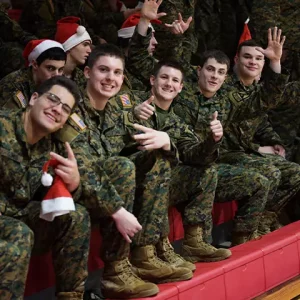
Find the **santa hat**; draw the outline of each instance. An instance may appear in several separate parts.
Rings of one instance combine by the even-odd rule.
[[[245,41],[247,40],[251,40],[252,39],[251,34],[249,29],[248,24],[250,20],[250,18],[249,18],[245,21],[243,31],[240,37],[238,45],[239,44],[240,44]]]
[[[26,62],[26,66],[30,66],[32,65],[32,61],[37,59],[42,53],[49,49],[54,48],[59,48],[63,50],[64,50],[63,46],[59,43],[55,41],[47,39],[41,39],[39,40],[32,40],[28,42],[23,52],[23,56]]]
[[[122,26],[120,30],[118,30],[118,37],[123,38],[130,38],[132,37],[135,30],[136,25],[138,24],[141,17],[141,14],[137,13],[138,14],[134,14],[127,18],[126,20],[122,25]],[[154,30],[154,29],[151,24],[152,23],[158,24],[162,24],[162,22],[160,20],[156,19],[155,20],[151,20],[151,22],[149,25],[153,32]]]
[[[44,164],[43,169],[43,173],[41,181],[44,186],[51,186],[41,204],[40,218],[41,218],[47,221],[53,221],[56,216],[60,216],[66,214],[67,214],[71,211],[75,211],[75,206],[72,197],[61,177],[57,175],[55,176],[54,181],[51,175],[47,173],[48,171],[48,167],[51,166],[54,168],[58,165],[58,161],[54,159],[51,159]],[[51,184],[53,180],[53,185]]]
[[[61,43],[66,51],[67,51],[81,43],[88,40],[91,41],[91,38],[85,27],[80,25],[79,22],[80,22],[80,18],[72,16],[71,16],[60,19],[57,23],[57,28],[55,36],[55,40]]]

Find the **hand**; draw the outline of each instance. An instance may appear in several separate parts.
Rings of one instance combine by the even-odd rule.
[[[282,156],[284,159],[285,157],[285,150],[283,146],[279,145],[275,145],[273,146],[275,154]]]
[[[190,24],[191,23],[193,19],[192,16],[189,17],[185,23],[182,18],[181,13],[178,13],[178,20],[176,20],[171,24],[167,24],[166,22],[165,26],[170,29],[170,31],[174,34],[182,34],[189,28]]]
[[[129,212],[124,208],[123,207],[120,209],[112,215],[113,220],[114,219],[117,229],[128,243],[130,243],[133,241],[129,238],[135,236],[133,235],[142,229],[142,227],[139,223],[137,219],[133,214]]]
[[[125,20],[132,15],[140,12],[142,10],[139,8],[134,8],[130,9],[126,9],[124,12],[123,10],[123,13]]]
[[[56,153],[52,152],[50,154],[51,158],[56,159],[59,163],[55,169],[55,174],[56,174],[61,177],[69,191],[72,192],[78,188],[80,181],[80,175],[78,169],[77,162],[75,158],[74,154],[69,143],[65,143],[66,150],[69,158],[65,158]]]
[[[151,104],[154,100],[154,96],[152,96],[147,100],[145,101],[141,104],[137,105],[134,109],[134,115],[138,118],[142,120],[148,120],[153,114],[155,110],[155,109]]]
[[[266,49],[259,47],[254,48],[259,51],[271,61],[280,61],[282,55],[282,51],[283,47],[286,37],[284,35],[281,39],[281,35],[282,31],[276,27],[274,27],[273,31],[273,33],[271,28],[268,29],[268,45]]]
[[[274,154],[274,155],[276,154],[275,151],[274,147],[270,146],[262,146],[264,147],[259,147],[258,152],[264,154]]]
[[[220,141],[223,136],[223,127],[221,123],[217,118],[218,117],[218,113],[219,112],[215,111],[212,116],[212,121],[210,123],[210,128],[212,132],[214,141],[216,142]]]
[[[171,146],[170,139],[167,133],[165,132],[155,130],[138,124],[133,124],[134,128],[138,130],[142,131],[145,133],[133,135],[133,137],[141,146],[138,147],[139,150],[151,150],[158,149],[162,148],[162,149],[167,151],[171,150]]]
[[[151,21],[151,20],[158,19],[166,15],[166,13],[160,12],[162,13],[158,13],[158,9],[160,5],[162,2],[162,0],[145,0],[141,10],[141,17]]]

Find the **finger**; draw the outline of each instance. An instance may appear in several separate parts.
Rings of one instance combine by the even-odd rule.
[[[54,152],[50,152],[50,157],[57,160],[60,163],[64,165],[67,165],[68,163],[68,159],[67,159],[60,155]]]
[[[140,114],[140,116],[146,117],[147,119],[153,115],[153,112],[147,112],[149,113],[145,112],[142,111]]]
[[[218,115],[218,113],[219,112],[215,111],[212,116],[212,121],[218,120],[217,119]]]
[[[74,153],[69,143],[67,142],[66,141],[65,146],[68,156],[68,159],[72,161],[76,161]]]
[[[162,17],[167,15],[168,14],[162,12],[157,14],[157,19],[161,18]]]
[[[143,103],[148,103],[149,104],[153,103],[154,99],[154,96],[153,95]]]
[[[272,30],[270,27],[268,30],[268,42],[272,41]]]
[[[264,55],[265,55],[265,50],[263,48],[259,47],[255,47],[255,51],[256,50],[260,52]]]
[[[56,170],[60,170],[65,173],[68,174],[72,174],[73,172],[73,168],[69,167],[71,166],[66,166],[61,164],[57,166],[56,169]]]
[[[138,141],[139,141],[139,142],[148,138],[149,137],[145,134],[141,134],[143,133],[139,134],[133,135],[133,138]]]
[[[181,34],[185,33],[184,32],[183,28],[182,28],[181,24],[178,24],[178,29]]]
[[[164,26],[169,28],[173,28],[173,24],[169,24],[165,23]]]
[[[178,19],[180,23],[183,21],[181,13],[178,13]]]
[[[132,241],[126,233],[122,233],[123,238],[129,243],[132,243]]]
[[[276,25],[273,30],[273,41],[276,41],[277,39],[277,35],[278,29]]]
[[[147,120],[150,118],[148,116],[144,115],[141,114],[139,117],[141,120]]]
[[[279,29],[278,28],[277,37],[276,41],[280,43],[280,42],[282,31],[283,30]]]
[[[162,0],[158,0],[157,3],[159,7],[162,2]]]
[[[216,126],[217,125],[221,127],[221,124],[219,120],[214,120],[210,122],[210,126],[213,127],[211,126]]]
[[[193,17],[191,16],[187,19],[186,24],[187,25],[189,26],[193,19]]]
[[[56,175],[58,175],[63,181],[63,182],[67,183],[68,182],[69,174],[64,172],[61,170],[56,168],[54,171]]]
[[[280,44],[282,47],[284,45],[286,38],[286,36],[283,36],[281,41]]]
[[[141,112],[151,114],[151,115],[153,114],[155,109],[154,108],[154,107],[149,104],[146,104],[144,105],[140,108]]]
[[[142,131],[146,133],[147,132],[149,132],[154,131],[152,129],[136,123],[132,125],[134,126],[133,127],[137,130],[138,130]]]

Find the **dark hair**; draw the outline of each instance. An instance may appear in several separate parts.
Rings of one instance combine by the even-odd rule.
[[[64,50],[58,47],[54,47],[49,49],[48,49],[40,54],[36,60],[38,66],[40,66],[44,61],[48,59],[51,60],[62,61],[66,61],[67,54],[66,53]]]
[[[162,59],[164,60],[160,60],[155,66],[153,70],[152,75],[156,77],[158,74],[161,68],[165,66],[166,67],[170,67],[179,70],[182,74],[182,82],[184,79],[184,70],[181,64],[177,61],[173,59]]]
[[[199,64],[201,68],[202,68],[207,61],[208,59],[213,58],[219,63],[222,64],[226,64],[227,66],[227,70],[229,70],[230,66],[230,60],[227,55],[223,52],[219,50],[208,50],[203,53],[200,58],[200,62]]]
[[[242,47],[246,46],[253,47],[261,47],[255,40],[251,39],[252,40],[247,40],[238,45],[237,52],[238,56],[241,51]]]
[[[124,69],[125,67],[125,59],[121,49],[116,46],[112,44],[106,43],[107,44],[102,44],[95,47],[90,54],[88,58],[87,65],[89,68],[93,68],[93,67],[95,63],[100,57],[105,56],[109,56],[113,57],[118,58],[122,61]]]
[[[121,49],[125,49],[128,48],[131,38],[124,38],[118,37],[118,45]]]
[[[80,92],[79,89],[74,81],[64,76],[55,76],[43,82],[36,88],[35,92],[39,94],[39,96],[40,96],[48,92],[53,86],[58,85],[65,88],[66,89],[71,93],[74,98],[75,102],[75,104],[73,108],[78,104],[81,98]]]

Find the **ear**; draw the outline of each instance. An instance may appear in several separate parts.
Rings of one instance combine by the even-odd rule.
[[[198,78],[200,76],[201,68],[202,70],[201,66],[198,66],[197,68],[197,72]]]
[[[238,56],[238,53],[234,58],[234,62],[236,65],[239,59]]]
[[[36,61],[37,60],[33,60],[31,63],[32,69],[37,70],[39,66],[38,65]]]
[[[179,93],[182,91],[183,87],[183,83],[181,83],[179,91]]]
[[[34,92],[31,97],[29,101],[29,105],[32,106],[34,105],[39,97],[39,94],[36,92]]]
[[[153,86],[155,81],[155,77],[156,76],[152,75],[150,77],[150,82],[151,86]]]
[[[91,70],[87,65],[84,69],[84,74],[87,80],[88,79],[90,78],[90,74]]]

